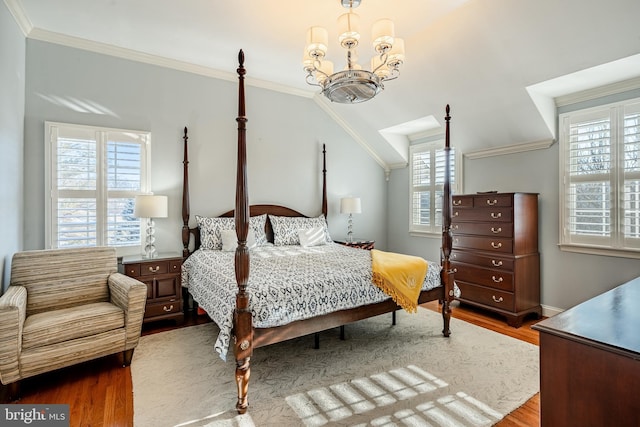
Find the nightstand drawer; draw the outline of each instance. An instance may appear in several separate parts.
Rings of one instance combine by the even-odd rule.
[[[162,303],[158,303],[148,304],[146,306],[144,317],[147,318],[152,318],[165,315],[177,313],[182,313],[181,300],[176,299]]]
[[[169,273],[170,269],[170,265],[169,261],[157,260],[159,261],[144,262],[140,263],[140,276],[156,275]]]

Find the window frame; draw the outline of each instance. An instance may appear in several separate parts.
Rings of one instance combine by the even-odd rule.
[[[437,151],[444,151],[445,145],[445,139],[438,139],[438,140],[413,144],[409,148],[409,234],[413,236],[438,237],[442,236],[442,222],[438,223],[435,215],[442,212],[442,207],[438,208],[434,202],[436,191],[443,191],[444,183],[436,183],[437,168],[432,167],[430,177],[431,184],[427,186],[419,186],[421,190],[417,190],[413,183],[414,181],[414,155],[418,153],[430,152],[430,163],[435,166]],[[422,224],[418,224],[414,222],[414,194],[418,191],[424,191],[425,188],[432,190],[432,203],[430,203],[429,216],[435,223],[426,225]],[[452,162],[453,169],[452,173],[453,181],[450,186],[451,194],[462,194],[462,156],[461,152],[453,147],[450,147],[450,158]]]
[[[625,138],[624,127],[629,108],[635,114],[640,113],[640,97],[563,113],[558,115],[559,139],[559,167],[560,171],[559,194],[559,248],[564,251],[600,255],[640,259],[640,238],[629,237],[625,235],[625,188],[626,180],[640,180],[640,170],[628,173],[625,170]],[[570,130],[572,124],[577,124],[597,117],[603,118],[608,115],[610,137],[610,166],[606,174],[600,174],[600,180],[595,174],[591,175],[594,179],[589,179],[590,175],[571,175],[570,152],[571,146]],[[587,236],[572,232],[571,211],[579,208],[571,205],[571,184],[578,182],[593,182],[597,181],[610,186],[609,194],[610,206],[608,210],[610,221],[610,232],[603,236]],[[636,197],[633,203],[637,206],[639,202]],[[638,228],[636,212],[636,223],[633,227]]]
[[[96,206],[103,207],[96,214],[96,221],[100,225],[96,231],[96,246],[108,246],[108,200],[116,198],[132,198],[140,194],[149,194],[150,187],[151,132],[146,131],[123,129],[45,121],[44,143],[45,147],[45,247],[51,249],[60,247],[57,240],[58,223],[54,214],[58,199],[75,192],[86,192],[88,197],[96,200]],[[96,140],[96,165],[97,181],[95,190],[80,190],[58,189],[55,175],[58,167],[56,163],[57,143],[60,134],[66,135],[61,138],[67,138],[73,134],[86,136],[90,140]],[[109,133],[119,133],[130,137],[132,141],[140,145],[140,190],[108,190],[107,161],[107,145]],[[140,241],[133,245],[114,245],[118,256],[140,254],[146,238],[146,229],[143,223],[144,219],[139,219]],[[134,141],[139,138],[140,142]]]

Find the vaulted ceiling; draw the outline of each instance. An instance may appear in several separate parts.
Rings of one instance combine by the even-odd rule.
[[[315,99],[328,115],[342,125],[386,170],[406,164],[409,141],[442,133],[445,104],[452,105],[452,138],[457,148],[469,152],[555,139],[554,98],[610,84],[619,90],[640,86],[640,0],[405,0],[397,3],[386,0],[363,0],[356,12],[360,15],[364,41],[358,51],[364,65],[370,60],[368,30],[376,19],[386,17],[394,20],[396,35],[405,38],[406,60],[398,79],[386,83],[385,90],[372,100],[355,106],[327,102],[315,88],[306,84],[301,62],[307,27],[318,24],[328,29],[330,40],[328,56],[338,67],[346,57],[336,41],[336,18],[345,11],[338,0],[188,0],[4,0],[27,37],[53,42],[236,81],[237,50],[245,50],[249,84]]]

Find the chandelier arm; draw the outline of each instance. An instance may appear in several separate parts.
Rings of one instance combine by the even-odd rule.
[[[311,70],[309,70],[307,75],[306,78],[306,83],[312,86],[317,86],[322,88],[323,86],[320,84],[316,82]]]
[[[371,71],[374,73],[379,70],[382,66],[386,66],[387,64],[388,59],[388,55],[386,52],[382,52],[379,57],[380,57],[380,64],[374,69]]]

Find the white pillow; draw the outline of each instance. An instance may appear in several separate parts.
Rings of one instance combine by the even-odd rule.
[[[234,230],[222,230],[221,233],[222,247],[222,251],[235,251],[238,245],[236,232],[234,228]],[[254,230],[250,228],[247,235],[247,248],[251,249],[257,246]]]
[[[298,231],[300,245],[304,247],[309,247],[314,246],[323,245],[327,244],[325,237],[325,231],[323,226],[314,227],[306,229],[302,229]]]

